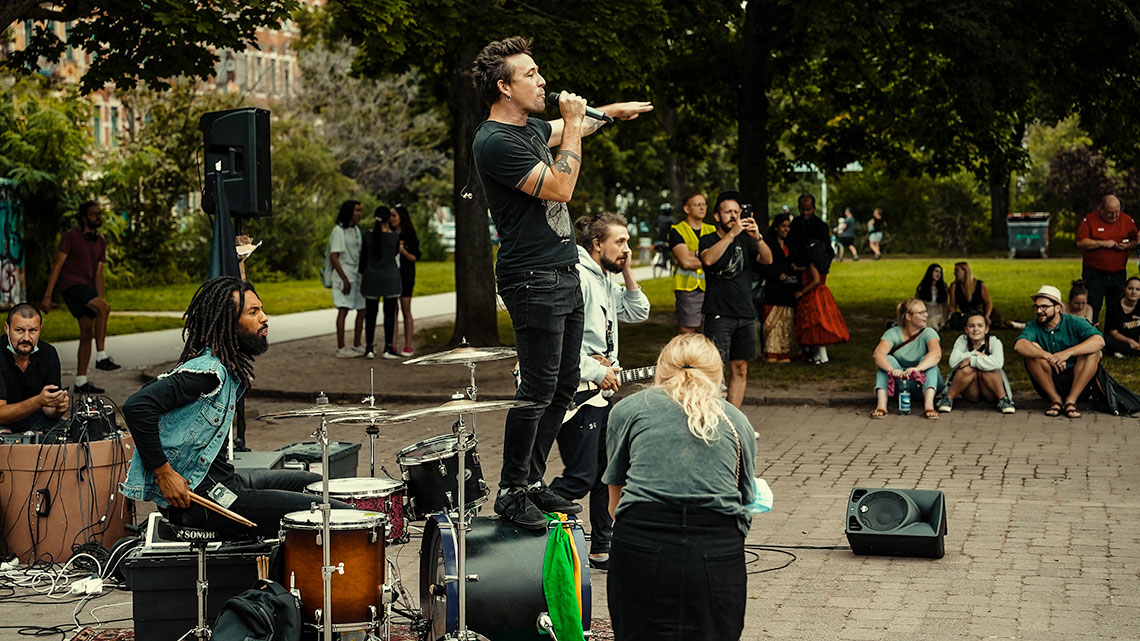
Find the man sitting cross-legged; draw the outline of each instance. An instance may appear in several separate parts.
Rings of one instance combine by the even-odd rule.
[[[1060,290],[1052,286],[1044,285],[1032,297],[1036,320],[1028,323],[1014,344],[1014,350],[1025,358],[1025,365],[1037,394],[1052,404],[1044,413],[1048,416],[1059,416],[1063,411],[1068,418],[1079,418],[1081,413],[1075,404],[1080,397],[1086,397],[1098,368],[1104,340],[1100,332],[1085,319],[1062,313],[1062,300]]]

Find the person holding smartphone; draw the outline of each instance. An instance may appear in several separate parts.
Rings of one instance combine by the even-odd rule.
[[[61,385],[61,371],[59,357],[53,346],[40,340],[43,317],[36,307],[28,303],[20,303],[9,311],[0,349],[0,433],[11,433],[31,431],[42,432],[51,430],[68,411],[70,404],[68,393]]]
[[[1122,211],[1122,204],[1116,196],[1110,194],[1103,197],[1098,209],[1086,215],[1078,226],[1076,246],[1082,250],[1082,277],[1087,287],[1089,304],[1092,309],[1092,321],[1095,326],[1099,321],[1100,310],[1105,300],[1112,302],[1121,298],[1124,293],[1128,252],[1137,241],[1138,229],[1132,217]]]

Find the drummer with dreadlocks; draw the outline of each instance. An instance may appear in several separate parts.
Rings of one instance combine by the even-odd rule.
[[[309,509],[314,497],[301,493],[308,484],[321,480],[320,475],[298,470],[260,470],[238,475],[228,458],[228,443],[236,402],[251,385],[254,359],[268,349],[268,318],[252,284],[234,277],[218,277],[203,284],[196,292],[184,316],[184,348],[177,365],[129,397],[122,410],[136,447],[122,491],[129,499],[153,501],[170,522],[192,527],[243,533],[249,529],[190,500],[191,493],[210,499],[255,522],[259,535],[276,536],[282,516],[291,512]],[[333,508],[352,509],[348,504],[330,498]]]

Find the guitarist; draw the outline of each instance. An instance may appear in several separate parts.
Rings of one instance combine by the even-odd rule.
[[[580,361],[581,386],[573,401],[579,408],[562,427],[556,439],[566,470],[550,484],[550,489],[563,498],[573,501],[590,494],[591,543],[589,561],[592,568],[607,570],[612,522],[608,509],[608,487],[600,481],[606,462],[605,427],[611,404],[586,401],[600,394],[607,399],[620,387],[618,355],[618,322],[642,322],[649,317],[650,303],[632,274],[628,232],[625,217],[612,213],[602,213],[591,217],[581,217],[576,223],[578,234],[578,268],[584,302],[585,319]],[[612,281],[610,274],[622,274],[624,286]]]

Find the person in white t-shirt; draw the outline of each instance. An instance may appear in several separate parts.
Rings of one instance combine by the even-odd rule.
[[[363,355],[362,334],[365,317],[365,300],[361,291],[359,266],[362,238],[357,224],[362,216],[362,207],[360,201],[346,200],[341,205],[336,218],[336,223],[330,235],[328,251],[330,265],[337,275],[333,279],[332,293],[334,305],[338,311],[336,323],[337,343],[336,358],[353,358]],[[354,325],[353,346],[347,346],[345,336],[345,320],[350,310],[356,310]]]

